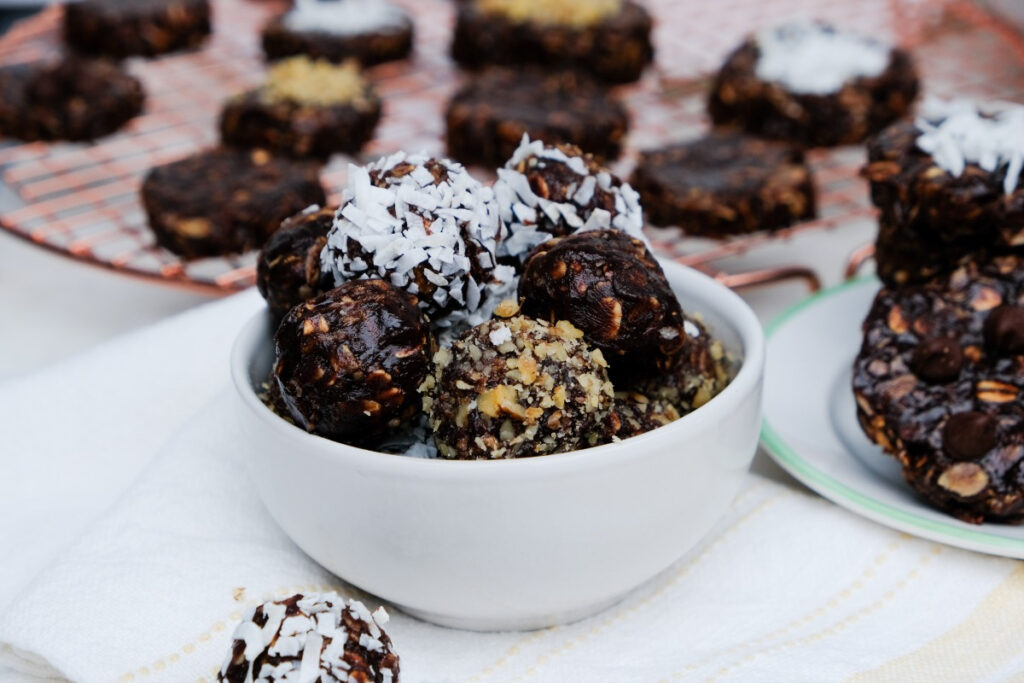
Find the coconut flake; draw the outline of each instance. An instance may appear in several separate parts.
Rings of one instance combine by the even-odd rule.
[[[343,36],[349,36],[403,28],[407,21],[404,12],[396,6],[381,0],[296,0],[294,8],[284,16],[284,25],[292,31],[326,33]]]
[[[916,141],[917,147],[932,156],[935,164],[958,178],[969,164],[975,164],[986,172],[993,173],[1006,166],[1003,187],[1005,195],[1016,191],[1024,164],[1024,107],[1009,103],[976,103],[965,100],[946,101],[935,98],[927,98],[922,107],[922,113],[914,123],[920,133]]]
[[[758,33],[754,39],[760,52],[755,69],[757,77],[765,81],[780,83],[794,93],[826,95],[838,92],[848,82],[860,77],[874,77],[882,73],[889,64],[891,47],[872,38],[840,30],[825,23],[805,20],[789,23]]]

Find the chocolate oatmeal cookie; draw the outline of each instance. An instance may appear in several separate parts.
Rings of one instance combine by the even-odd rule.
[[[263,150],[244,151],[227,148],[214,148],[150,170],[142,184],[141,198],[157,242],[161,246],[186,258],[237,253],[260,247],[285,219],[313,204],[325,204],[326,196],[318,178],[319,167],[315,164],[274,157]]]
[[[22,64],[0,67],[0,134],[27,141],[46,140],[88,141],[113,133],[142,112],[145,96],[142,84],[118,65],[107,60],[67,56],[56,62]]]
[[[858,143],[906,114],[918,93],[918,79],[910,53],[818,22],[798,22],[767,30],[749,38],[729,55],[713,81],[708,107],[712,121],[718,126],[735,126],[756,135],[787,140],[806,146],[829,146]]]
[[[608,91],[581,74],[572,72],[548,73],[532,70],[516,71],[504,69],[490,69],[469,82],[450,100],[446,115],[448,153],[465,164],[477,164],[493,168],[503,165],[516,151],[525,135],[550,145],[568,143],[605,160],[615,159],[620,155],[629,120],[625,107]]]
[[[467,0],[459,3],[452,52],[454,59],[467,68],[477,68],[490,64],[513,66],[535,64],[547,67],[583,69],[602,80],[614,83],[630,82],[639,79],[644,69],[654,59],[651,38],[652,19],[640,4],[626,0]]]
[[[687,234],[712,237],[719,237],[765,230],[773,231],[816,216],[816,196],[810,168],[805,162],[802,150],[785,142],[764,140],[732,132],[715,132],[697,140],[643,153],[630,182],[639,193],[648,219],[654,225],[677,225]]]
[[[199,47],[211,32],[211,8],[208,0],[80,0],[64,4],[63,33],[66,43],[76,51],[84,54],[108,56],[118,59],[136,55],[151,57],[174,51]]]
[[[985,521],[1020,522],[1024,517],[1024,285],[1024,259],[1004,255],[989,261],[965,263],[949,274],[919,285],[881,289],[864,323],[864,342],[853,368],[853,388],[857,401],[858,419],[868,437],[901,463],[905,480],[930,504],[967,522],[978,523]]]

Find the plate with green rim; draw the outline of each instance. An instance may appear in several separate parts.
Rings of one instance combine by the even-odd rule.
[[[880,285],[874,277],[857,279],[821,292],[786,311],[768,326],[765,389],[765,412],[761,443],[774,460],[799,481],[834,503],[881,524],[920,537],[960,548],[1024,560],[1024,527],[989,523],[978,525],[966,524],[927,505],[904,483],[898,463],[869,441],[857,424],[855,403],[851,388],[851,367],[861,342],[860,326]]]

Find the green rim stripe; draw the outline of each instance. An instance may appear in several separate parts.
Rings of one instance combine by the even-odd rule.
[[[815,467],[801,457],[782,439],[766,418],[763,422],[760,439],[762,444],[777,462],[800,479],[813,483],[829,491],[836,496],[857,506],[907,525],[961,539],[1007,548],[1024,549],[1024,541],[961,527],[951,523],[927,518],[889,505],[851,488]],[[865,276],[822,291],[794,305],[771,322],[766,328],[766,336],[769,340],[783,325],[800,313],[824,299],[876,280],[873,276]]]

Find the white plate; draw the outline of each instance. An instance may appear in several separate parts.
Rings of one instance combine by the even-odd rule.
[[[769,326],[765,386],[765,418],[762,433],[762,444],[777,463],[810,488],[839,505],[879,523],[924,538],[970,550],[1016,558],[1024,558],[1024,527],[994,524],[974,525],[961,522],[929,507],[909,489],[902,478],[898,464],[867,439],[857,423],[855,405],[850,387],[852,363],[861,343],[860,325],[880,284],[873,278],[857,280],[825,291],[788,310]]]

